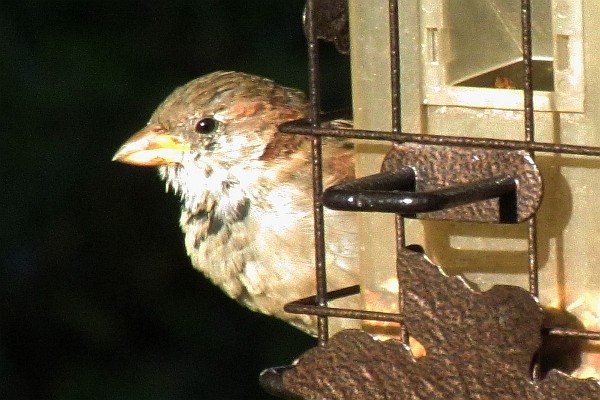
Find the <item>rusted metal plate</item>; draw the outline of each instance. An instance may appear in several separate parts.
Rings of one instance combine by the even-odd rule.
[[[382,171],[394,171],[410,166],[415,172],[415,190],[419,192],[436,190],[442,188],[463,185],[479,180],[497,177],[510,176],[516,180],[517,184],[516,200],[517,222],[524,221],[534,214],[539,206],[542,196],[542,177],[534,161],[528,152],[520,150],[500,150],[469,147],[430,145],[406,143],[396,143],[386,156],[382,166]],[[444,210],[417,214],[416,218],[470,222],[501,222],[499,199],[490,199],[450,208]]]
[[[578,380],[553,370],[542,380],[534,381],[531,377],[532,360],[541,342],[541,329],[543,313],[535,299],[525,289],[509,286],[496,286],[484,293],[471,288],[461,277],[449,277],[437,266],[428,261],[425,255],[405,248],[398,259],[404,291],[404,322],[410,334],[426,347],[426,355],[415,360],[409,348],[395,339],[384,342],[376,341],[364,332],[352,330],[343,331],[332,337],[324,346],[311,349],[301,356],[291,368],[266,370],[261,377],[261,383],[274,394],[289,399],[349,399],[358,400],[397,399],[428,400],[432,399],[481,400],[515,399],[524,400],[558,399],[565,400],[595,400],[600,398],[600,383],[596,380]]]

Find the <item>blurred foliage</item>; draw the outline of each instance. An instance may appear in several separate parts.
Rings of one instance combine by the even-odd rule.
[[[265,367],[286,364],[314,343],[313,339],[278,321],[245,310],[227,298],[189,265],[178,224],[178,199],[165,192],[154,171],[111,163],[110,158],[122,141],[145,124],[153,109],[173,88],[197,76],[218,69],[238,70],[270,77],[285,85],[306,88],[307,76],[305,41],[301,26],[302,0],[209,0],[157,2],[151,1],[44,1],[5,0],[0,8],[0,119],[2,123],[0,214],[0,398],[5,399],[270,399],[258,386],[258,375]],[[323,103],[326,109],[349,107],[349,61],[324,44],[322,65],[324,74]]]

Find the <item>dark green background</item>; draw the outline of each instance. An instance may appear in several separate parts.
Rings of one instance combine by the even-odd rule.
[[[287,85],[306,89],[307,75],[305,42],[301,25],[302,0],[206,0],[161,2],[143,1],[39,1],[15,0],[0,3],[0,183],[0,263],[0,399],[268,399],[256,383],[263,368],[288,363],[315,341],[281,322],[246,311],[223,295],[189,265],[178,224],[178,199],[165,191],[154,170],[110,163],[113,153],[128,136],[144,125],[154,108],[176,86],[215,69],[233,69],[267,76]],[[348,61],[324,46],[324,109],[348,105]]]

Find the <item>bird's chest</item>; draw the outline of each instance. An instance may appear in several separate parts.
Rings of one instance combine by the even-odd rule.
[[[193,265],[219,286],[230,296],[253,308],[266,312],[280,309],[282,303],[269,300],[276,298],[285,301],[291,297],[309,293],[314,287],[312,214],[306,192],[302,194],[292,188],[282,186],[269,192],[259,199],[249,199],[246,210],[238,218],[227,221],[211,213],[196,215],[192,217],[184,212],[181,221],[185,236],[186,249],[191,258]],[[290,290],[292,281],[297,288]]]

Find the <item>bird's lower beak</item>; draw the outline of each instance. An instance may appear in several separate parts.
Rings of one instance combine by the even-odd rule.
[[[190,150],[190,146],[178,138],[170,134],[158,125],[151,124],[135,134],[123,144],[114,156],[112,160],[141,166],[156,166],[181,162],[184,153]]]

